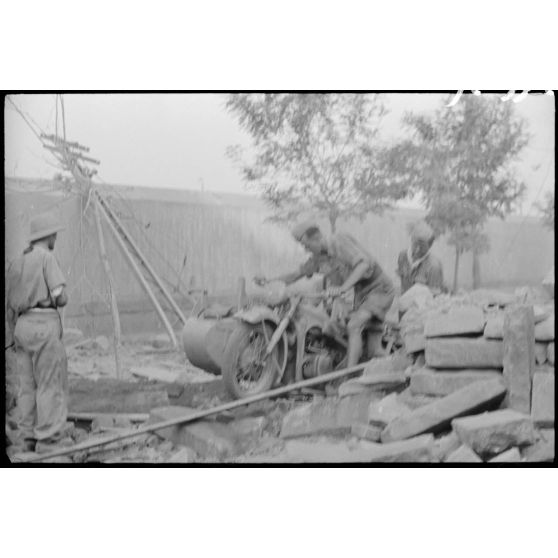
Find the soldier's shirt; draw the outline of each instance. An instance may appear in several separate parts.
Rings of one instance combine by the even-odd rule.
[[[398,264],[397,273],[401,279],[401,292],[404,293],[415,284],[419,283],[427,286],[431,289],[438,289],[444,293],[446,289],[443,278],[443,271],[441,263],[435,256],[429,254],[417,265],[413,267],[410,262],[407,250],[402,250],[398,257]]]
[[[8,271],[6,287],[8,308],[15,314],[14,319],[28,310],[39,306],[46,307],[51,306],[50,302],[59,292],[61,287],[66,286],[66,280],[53,252],[40,246],[34,246],[32,250],[14,260]]]
[[[393,291],[393,284],[390,278],[385,274],[377,261],[350,235],[343,233],[337,233],[332,236],[328,242],[327,248],[320,254],[311,256],[300,268],[300,273],[308,278],[317,273],[323,274],[332,286],[341,286],[357,266],[364,261],[367,265],[367,269],[362,279],[355,284],[355,305],[359,306],[366,296],[373,292],[389,293]]]

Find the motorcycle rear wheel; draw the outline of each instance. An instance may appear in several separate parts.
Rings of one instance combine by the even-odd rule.
[[[279,373],[278,364],[281,370],[285,360],[285,347],[281,339],[269,356],[265,357],[265,351],[267,344],[273,333],[272,327],[268,325],[254,325],[239,323],[230,336],[223,354],[222,376],[226,388],[230,395],[236,399],[241,399],[267,391],[273,387]]]

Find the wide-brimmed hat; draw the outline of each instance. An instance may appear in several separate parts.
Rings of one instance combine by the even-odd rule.
[[[301,240],[308,230],[313,229],[320,229],[319,225],[316,220],[312,219],[307,219],[296,224],[292,229],[291,232],[293,236],[297,241]]]
[[[32,242],[49,236],[65,229],[65,228],[58,220],[54,214],[47,212],[36,216],[30,221],[30,230],[29,241]]]

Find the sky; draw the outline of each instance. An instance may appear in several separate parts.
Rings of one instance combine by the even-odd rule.
[[[242,193],[247,192],[237,171],[225,154],[227,147],[234,144],[249,146],[249,139],[225,108],[226,95],[222,94],[65,94],[66,137],[90,148],[90,156],[100,160],[99,177],[107,183],[116,184]],[[554,97],[529,95],[526,99],[514,105],[518,114],[526,119],[531,139],[516,167],[527,185],[527,192],[518,212],[522,214],[535,214],[534,201],[542,201],[544,193],[554,188]],[[56,163],[11,104],[5,101],[5,176],[32,178],[50,178],[57,172]],[[382,135],[387,139],[401,137],[406,133],[400,119],[406,111],[432,113],[447,96],[438,94],[385,94],[385,101],[389,112],[382,123]],[[12,100],[24,111],[32,125],[48,133],[55,133],[55,94],[26,94],[11,96]],[[416,206],[416,202],[406,202],[407,206]]]

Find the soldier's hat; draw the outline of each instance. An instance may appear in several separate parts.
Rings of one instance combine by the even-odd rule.
[[[65,229],[65,228],[58,220],[55,215],[49,212],[45,212],[34,217],[30,223],[30,230],[29,241],[32,242],[49,236]]]

